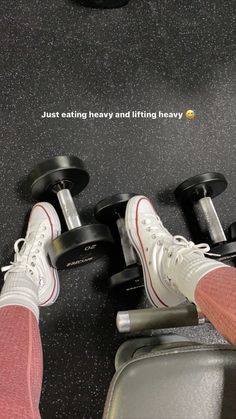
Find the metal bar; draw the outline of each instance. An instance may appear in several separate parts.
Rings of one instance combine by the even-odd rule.
[[[220,221],[213,203],[211,197],[204,197],[199,200],[194,206],[195,211],[200,225],[203,231],[206,227],[210,235],[211,239],[214,244],[223,242],[227,241],[223,228]],[[202,221],[203,217],[206,225],[204,228]]]
[[[147,330],[152,329],[157,329],[177,327],[191,326],[201,324],[206,320],[198,311],[194,304],[187,304],[169,308],[159,308],[161,309],[152,308],[136,310],[132,310],[124,312],[118,312],[117,315],[116,322],[118,330],[122,333],[129,332],[135,332]]]
[[[69,189],[63,189],[59,191],[58,190],[57,195],[65,220],[68,228],[70,230],[79,227],[82,225],[77,211],[72,197],[70,192]]]

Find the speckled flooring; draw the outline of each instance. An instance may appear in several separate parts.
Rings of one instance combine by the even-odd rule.
[[[12,258],[14,241],[21,236],[23,223],[33,201],[25,185],[25,177],[35,164],[54,155],[74,154],[85,160],[91,176],[89,186],[75,200],[78,207],[84,207],[91,216],[93,205],[105,196],[120,192],[130,191],[149,195],[158,204],[160,215],[171,232],[190,236],[183,215],[174,200],[173,190],[181,181],[194,174],[212,170],[224,173],[229,182],[228,189],[215,202],[224,227],[235,221],[236,188],[235,175],[235,157],[236,145],[233,127],[235,118],[235,97],[233,93],[234,58],[233,35],[234,22],[233,1],[215,2],[209,0],[196,2],[165,0],[131,0],[128,6],[117,10],[94,10],[81,7],[76,1],[56,0],[2,0],[0,34],[2,66],[1,85],[1,151],[0,170],[2,183],[0,209],[2,235],[1,244],[1,264],[5,265]],[[64,418],[101,419],[105,397],[114,369],[113,363],[115,352],[125,336],[119,336],[115,328],[115,314],[117,310],[136,306],[136,301],[110,298],[102,285],[109,262],[105,260],[79,269],[61,272],[61,295],[56,305],[42,311],[41,325],[45,362],[44,380],[41,409],[43,419]],[[40,118],[44,112],[126,112],[134,110],[153,112],[184,112],[192,108],[196,114],[196,120],[169,118],[100,119],[58,118]],[[188,328],[180,332],[192,339],[207,342],[223,341],[209,324],[200,328]]]

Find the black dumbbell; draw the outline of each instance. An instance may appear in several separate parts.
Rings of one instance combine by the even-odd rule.
[[[127,4],[128,4],[129,0],[79,0],[80,4],[87,7],[98,8],[102,8],[104,9],[109,8],[109,9],[122,7],[123,6]]]
[[[125,226],[125,212],[127,204],[130,198],[131,198],[136,194],[118,194],[104,199],[97,204],[94,211],[95,216],[98,221],[105,223],[111,227],[113,234],[113,239],[117,244],[117,240],[123,256],[122,267],[119,267],[120,271],[112,275],[109,279],[109,288],[119,288],[126,291],[136,290],[144,286],[142,269],[135,251],[129,239]]]
[[[56,194],[68,228],[68,230],[53,240],[49,246],[48,252],[52,265],[58,269],[62,269],[79,266],[83,264],[88,263],[104,255],[109,249],[114,240],[107,225],[100,224],[82,225],[81,221],[75,206],[72,196],[77,194],[85,188],[89,181],[89,175],[82,160],[74,156],[57,156],[39,164],[33,169],[29,175],[29,180],[33,197],[39,200],[49,200]]]
[[[207,231],[211,239],[212,244],[211,249],[211,253],[221,260],[232,260],[236,255],[236,242],[228,242],[224,231],[213,203],[212,199],[223,192],[227,186],[227,182],[223,174],[213,172],[209,172],[192,177],[183,182],[175,189],[175,195],[177,200],[184,204],[189,204],[193,205],[198,222],[202,231]]]

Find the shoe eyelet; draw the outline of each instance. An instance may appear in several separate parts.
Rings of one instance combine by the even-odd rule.
[[[172,257],[172,252],[168,252],[168,257]]]
[[[163,243],[160,239],[159,241],[158,239],[157,244],[161,246]]]
[[[36,255],[32,255],[32,260],[36,260]]]
[[[36,249],[35,252],[37,254],[40,252],[39,249]]]
[[[38,244],[40,246],[42,246],[42,242],[39,241]]]
[[[154,234],[150,237],[152,237],[152,239],[156,239],[156,235]]]
[[[32,277],[33,273],[33,272],[30,268],[29,272]]]
[[[37,265],[33,262],[31,262],[31,266],[34,267]]]
[[[46,238],[45,237],[45,235],[43,234],[39,237],[42,239]]]

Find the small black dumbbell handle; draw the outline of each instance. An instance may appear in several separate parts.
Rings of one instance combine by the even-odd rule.
[[[156,329],[178,327],[189,326],[196,325],[204,323],[206,319],[200,314],[194,304],[187,304],[174,307],[162,308],[152,308],[136,310],[132,310],[124,312],[118,312],[117,315],[116,322],[118,330],[122,333],[129,332],[135,332],[147,330],[152,329]]]
[[[84,6],[88,7],[103,8],[109,8],[109,9],[121,7],[125,5],[130,1],[128,0],[79,0],[80,3]]]
[[[57,190],[57,195],[66,223],[69,230],[82,226],[79,216],[69,189],[63,189],[58,191]]]
[[[125,225],[125,219],[123,218],[118,218],[116,222],[120,237],[121,243],[122,248],[126,266],[129,266],[134,264],[137,263],[137,257],[133,247],[129,239]]]
[[[236,241],[236,222],[234,222],[230,225],[229,230],[229,241],[233,241],[232,242]]]

